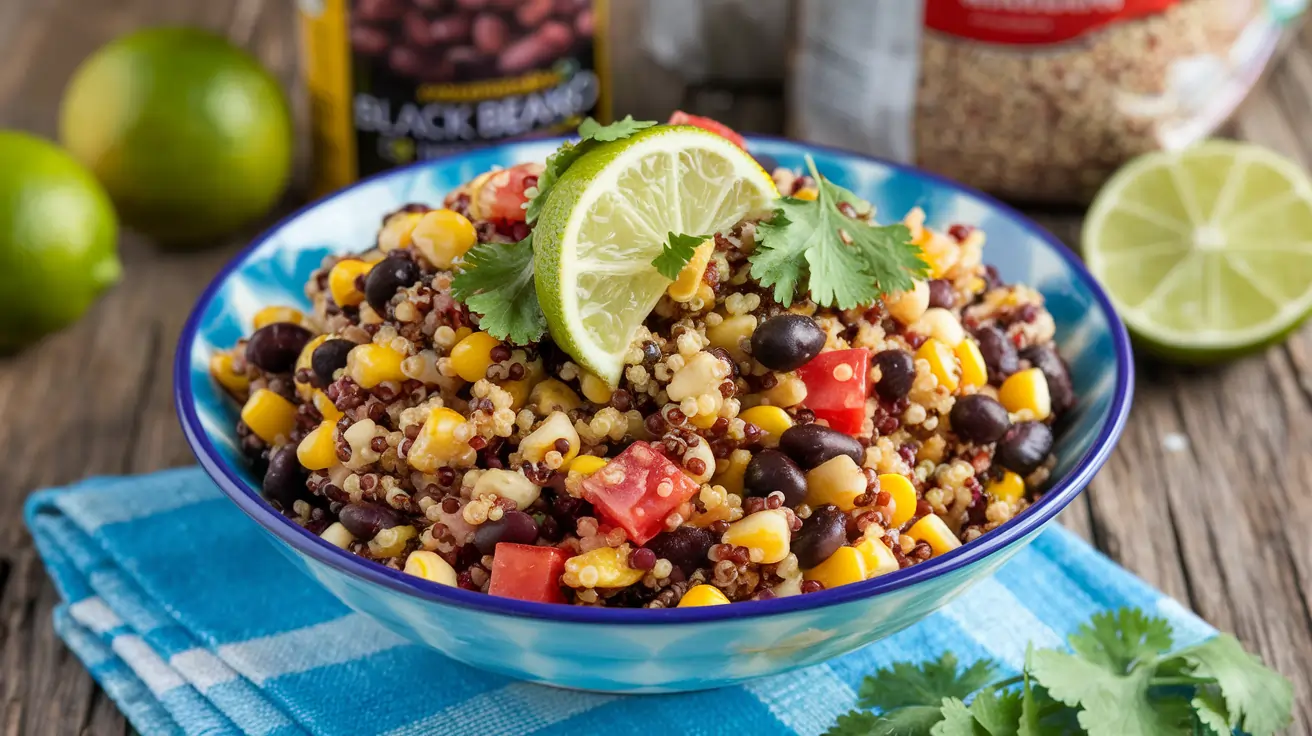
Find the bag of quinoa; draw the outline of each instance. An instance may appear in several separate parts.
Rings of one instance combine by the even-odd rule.
[[[788,77],[789,134],[805,140],[852,148],[915,164],[1000,195],[1031,201],[1086,202],[1121,163],[1148,150],[1185,146],[1212,133],[1238,105],[1271,59],[1282,31],[1303,10],[1307,0],[823,0],[798,0],[795,6],[793,54]]]

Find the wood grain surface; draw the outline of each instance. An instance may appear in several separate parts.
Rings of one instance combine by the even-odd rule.
[[[1089,489],[1061,519],[1117,561],[1238,637],[1296,683],[1295,734],[1312,733],[1312,367],[1312,327],[1282,346],[1220,368],[1190,370],[1140,361],[1135,405],[1121,445]],[[131,728],[52,632],[51,613],[57,599],[22,524],[20,508],[29,491],[98,474],[143,472],[193,462],[172,411],[170,370],[173,348],[187,312],[208,279],[259,226],[201,253],[165,254],[130,232],[121,239],[125,278],[79,324],[0,364],[0,595],[0,734],[122,734]],[[53,138],[60,92],[79,61],[106,40],[142,25],[189,24],[216,29],[251,50],[287,85],[302,124],[305,106],[299,90],[292,3],[273,0],[97,0],[0,0],[0,128],[20,128]],[[614,0],[613,50],[627,83],[617,86],[616,109],[643,117],[661,117],[675,106],[719,117],[744,131],[777,132],[782,129],[780,90],[773,85],[683,87],[677,75],[649,63],[637,42],[637,0]],[[1312,157],[1312,33],[1306,27],[1231,124],[1230,133],[1264,143],[1308,165]],[[1038,211],[1033,216],[1073,247],[1078,247],[1079,212]]]

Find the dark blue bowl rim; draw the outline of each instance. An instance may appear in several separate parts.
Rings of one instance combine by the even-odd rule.
[[[303,206],[258,236],[221,269],[199,298],[180,335],[174,363],[174,400],[184,434],[202,468],[240,509],[293,550],[340,571],[400,593],[430,601],[496,614],[573,623],[624,624],[671,624],[723,621],[787,613],[837,605],[912,586],[963,569],[1021,540],[1050,521],[1083,490],[1107,460],[1126,424],[1134,388],[1134,369],[1129,336],[1105,292],[1070,249],[1019,211],[991,196],[918,168],[847,150],[772,136],[748,135],[747,141],[797,147],[875,163],[976,199],[1005,214],[1059,255],[1094,297],[1112,332],[1117,378],[1109,415],[1094,443],[1070,472],[1016,519],[953,552],[877,578],[811,594],[721,606],[665,609],[599,608],[530,602],[491,596],[431,582],[383,566],[350,553],[320,539],[272,508],[219,454],[203,430],[192,396],[190,357],[202,317],[222,285],[253,251],[292,221],[323,204],[371,182],[467,155],[470,151],[459,152],[376,174]],[[533,143],[565,141],[562,137],[524,141]]]

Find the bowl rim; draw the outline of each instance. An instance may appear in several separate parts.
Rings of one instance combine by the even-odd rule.
[[[1108,459],[1127,422],[1134,389],[1134,368],[1129,335],[1105,292],[1070,248],[1018,210],[990,195],[916,167],[836,147],[802,142],[778,136],[746,135],[747,141],[790,146],[880,165],[974,199],[1012,218],[1020,227],[1055,252],[1091,294],[1107,319],[1115,354],[1117,378],[1108,416],[1093,444],[1070,472],[1018,517],[978,539],[944,555],[883,576],[810,594],[708,607],[649,609],[588,607],[523,601],[442,585],[383,566],[328,543],[273,509],[239,473],[223,461],[205,432],[196,409],[191,378],[191,355],[202,318],[220,289],[249,256],[296,219],[333,200],[377,181],[444,164],[471,154],[524,144],[561,143],[570,137],[534,138],[448,154],[371,175],[328,195],[305,204],[267,228],[228,261],[205,288],[188,317],[177,343],[173,369],[175,407],[185,436],[197,460],[221,491],[253,520],[294,551],[355,578],[428,601],[494,614],[564,623],[597,623],[631,625],[662,625],[725,621],[789,613],[838,605],[906,588],[957,572],[1016,543],[1046,525],[1083,490]]]

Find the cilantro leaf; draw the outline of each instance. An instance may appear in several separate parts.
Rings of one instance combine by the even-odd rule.
[[[1200,726],[1204,729],[1202,733],[1218,736],[1231,736],[1233,729],[1223,697],[1218,687],[1213,686],[1206,686],[1199,689],[1191,702],[1196,717]]]
[[[923,736],[930,732],[931,728],[943,718],[941,705],[923,705],[900,708],[881,715],[876,715],[868,711],[853,711],[845,716],[840,716],[835,727],[826,732],[825,736]],[[841,723],[846,730],[834,730]]]
[[[939,707],[944,698],[964,699],[994,679],[998,670],[992,660],[978,660],[959,673],[956,657],[948,651],[936,661],[927,661],[918,665],[902,662],[893,664],[890,668],[878,670],[874,675],[866,677],[858,692],[858,704],[862,707],[874,707],[886,712],[909,706],[928,706]]]
[[[978,693],[971,702],[970,710],[978,724],[990,736],[1017,736],[1022,709],[1022,694],[1014,691],[1000,691],[993,688],[986,688]]]
[[[763,286],[772,287],[775,300],[790,306],[799,287],[804,281],[816,304],[846,309],[875,302],[881,295],[911,288],[915,278],[926,277],[928,266],[920,257],[920,248],[910,242],[910,231],[902,225],[878,226],[848,215],[839,204],[848,204],[857,215],[868,212],[870,207],[850,191],[820,176],[809,156],[807,162],[818,185],[816,200],[810,201],[788,197],[779,200],[774,217],[757,225],[758,247],[749,259],[752,274]]]
[[[578,129],[580,141],[563,143],[557,151],[547,158],[544,170],[540,176],[535,191],[526,204],[526,222],[532,224],[536,221],[547,201],[549,194],[561,176],[577,159],[594,148],[598,142],[609,142],[629,137],[640,130],[656,125],[656,121],[635,121],[630,114],[622,120],[603,126],[591,117],[586,118]]]
[[[708,237],[698,236],[682,235],[668,232],[668,242],[664,244],[662,252],[651,263],[662,275],[671,280],[677,279],[681,271],[693,256],[696,250]]]
[[[578,128],[578,132],[582,140],[594,140],[602,142],[609,142],[630,137],[640,130],[654,126],[658,123],[650,120],[644,121],[634,120],[632,115],[626,115],[624,119],[616,121],[608,125],[603,126],[591,117],[586,118]]]
[[[1026,651],[1024,669],[1022,673],[1021,711],[1018,729],[1018,736],[1040,736],[1041,732],[1040,721],[1040,712],[1043,705],[1031,679],[1032,658],[1034,650],[1033,645],[1029,644]]]
[[[874,733],[880,717],[872,712],[854,710],[838,716],[834,725],[825,731],[823,736],[868,736]]]
[[[1170,625],[1165,619],[1147,616],[1139,609],[1124,609],[1096,614],[1069,637],[1070,646],[1084,659],[1117,674],[1127,674],[1137,662],[1153,661],[1172,647],[1172,633]]]
[[[1035,651],[1032,658],[1034,674],[1056,699],[1069,706],[1080,708],[1078,723],[1092,736],[1161,736],[1180,732],[1192,718],[1188,700],[1171,696],[1149,697],[1149,685],[1153,672],[1151,667],[1138,667],[1130,675],[1119,675],[1108,671],[1100,664],[1057,650]]]
[[[1195,676],[1215,678],[1223,698],[1230,725],[1256,736],[1273,734],[1288,726],[1292,721],[1293,693],[1292,684],[1279,673],[1267,667],[1255,656],[1247,652],[1236,638],[1228,634],[1221,634],[1203,643],[1183,650],[1178,655],[1195,664]]]
[[[546,333],[546,321],[541,309],[534,282],[531,236],[517,243],[479,243],[465,255],[464,267],[452,280],[452,295],[480,316],[480,328],[499,339],[508,339],[517,345],[538,341]]]
[[[962,700],[955,698],[944,698],[941,710],[943,719],[934,725],[929,732],[931,736],[988,736],[986,731],[978,724],[970,708],[966,706]]]

